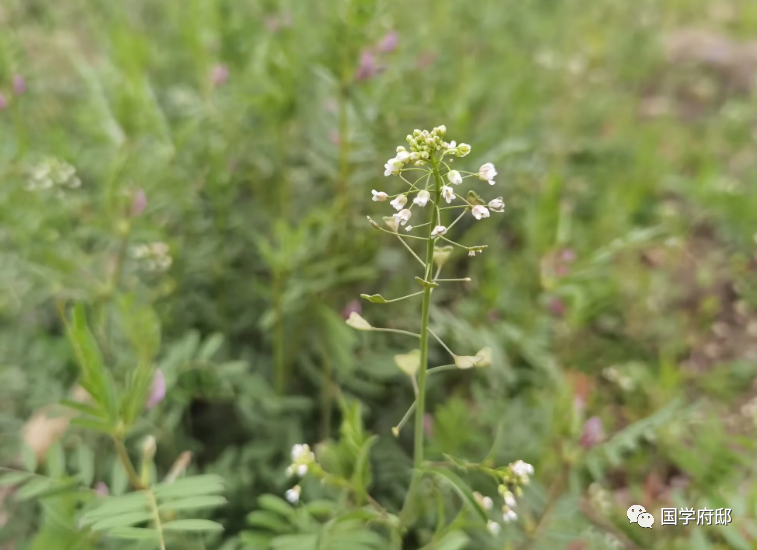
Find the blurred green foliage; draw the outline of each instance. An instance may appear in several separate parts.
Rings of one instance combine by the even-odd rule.
[[[190,473],[222,476],[228,505],[207,513],[226,533],[183,538],[181,548],[366,549],[388,547],[369,517],[344,517],[353,503],[318,484],[303,483],[303,503],[295,508],[277,497],[291,486],[284,473],[293,443],[321,443],[335,469],[352,477],[358,448],[374,435],[363,480],[367,494],[393,512],[399,510],[410,476],[411,430],[391,435],[414,396],[392,356],[409,351],[401,336],[356,333],[344,324],[343,310],[361,293],[399,296],[418,289],[407,251],[365,223],[365,215],[386,216],[386,206],[370,202],[370,191],[386,185],[381,166],[411,129],[446,124],[449,138],[472,144],[471,165],[494,162],[507,213],[481,222],[462,220],[463,243],[489,245],[481,256],[452,255],[450,276],[473,278],[473,283],[440,289],[432,312],[433,330],[458,350],[493,349],[491,368],[429,378],[428,457],[534,463],[537,472],[518,509],[519,519],[496,538],[466,525],[434,540],[437,525],[451,522],[462,500],[450,486],[430,477],[429,494],[436,494],[419,527],[405,536],[405,547],[444,550],[512,548],[749,549],[757,544],[755,462],[757,331],[755,147],[753,94],[728,80],[735,73],[755,76],[749,57],[722,49],[722,40],[747,40],[757,28],[757,9],[746,0],[655,2],[548,0],[443,2],[372,0],[212,0],[111,2],[6,0],[0,6],[0,400],[0,463],[17,472],[0,494],[0,549],[141,548],[140,544],[86,537],[78,498],[54,491],[72,480],[91,488],[104,481],[115,496],[127,491],[111,440],[78,427],[30,421],[36,411],[70,397],[75,385],[105,387],[78,370],[83,355],[106,366],[114,388],[131,388],[120,412],[133,423],[126,442],[131,450],[148,432],[158,439],[156,466],[162,478],[182,451],[194,453]],[[659,507],[733,508],[731,525],[641,529],[628,523],[624,510],[636,502],[659,516]],[[386,305],[362,302],[363,315],[374,325],[417,331],[417,301]],[[87,351],[71,346],[57,307],[75,302],[86,308],[93,344]],[[711,33],[677,57],[665,54],[675,33],[704,25]],[[166,376],[166,399],[142,415],[146,383],[158,367]],[[374,51],[375,70],[357,79],[362,52]],[[377,44],[393,30],[399,38],[395,51],[376,53]],[[606,437],[588,438],[583,422],[597,416]],[[100,412],[107,433],[117,404],[103,400]],[[466,479],[479,492],[496,496],[485,478]],[[708,47],[729,58],[719,65],[706,56]],[[443,363],[444,350],[433,346],[431,362]]]

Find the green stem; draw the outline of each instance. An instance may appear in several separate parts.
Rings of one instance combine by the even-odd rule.
[[[153,515],[153,519],[157,533],[160,550],[166,550],[163,532],[162,524],[155,496],[152,491],[147,491],[147,495],[150,502],[151,511]]]
[[[283,395],[285,391],[286,379],[285,342],[283,301],[282,276],[277,270],[274,274],[273,289],[276,319],[274,348],[276,376],[276,390],[279,395]]]
[[[414,467],[411,484],[406,497],[400,517],[402,523],[406,523],[414,508],[421,479],[421,468],[423,463],[424,435],[423,423],[425,410],[425,398],[428,362],[429,323],[432,286],[424,286],[421,320],[420,349],[420,364],[418,374],[418,392],[415,416],[414,443]],[[426,255],[424,280],[430,279],[433,264],[434,240],[431,235],[434,226],[433,222],[436,214],[436,209],[431,209],[431,222],[429,226]],[[442,181],[436,159],[432,157],[432,169],[435,182],[435,203],[438,204],[441,194]]]
[[[382,328],[378,328],[374,327],[369,330],[373,331],[384,332],[389,332],[407,335],[419,338],[421,337],[421,335],[407,331],[402,330],[398,329]]]
[[[130,483],[135,490],[141,490],[145,488],[130,459],[128,453],[122,440],[116,436],[113,436],[114,443],[116,448],[117,454],[127,474]]]
[[[393,430],[395,436],[398,436],[399,432],[402,428],[406,424],[410,417],[416,409],[417,403],[415,400],[411,405],[406,413],[401,420]],[[428,369],[428,376],[441,372],[453,370],[461,370],[458,366],[454,364],[448,364]]]

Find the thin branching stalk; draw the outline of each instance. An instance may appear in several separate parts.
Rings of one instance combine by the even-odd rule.
[[[425,411],[425,398],[428,362],[429,324],[432,287],[428,285],[424,287],[421,320],[420,347],[420,364],[418,374],[418,394],[416,402],[414,437],[414,469],[410,488],[407,494],[402,513],[402,519],[406,519],[417,498],[417,494],[421,480],[421,470],[424,454],[424,429],[423,422]],[[434,221],[438,214],[435,208],[431,210],[431,216],[428,233],[424,279],[430,280],[434,256],[434,244],[435,240],[431,234],[434,227]],[[443,184],[436,160],[432,157],[432,165],[435,188],[434,200],[437,205],[441,197],[441,188]]]
[[[160,550],[166,550],[166,548],[163,533],[162,523],[159,512],[155,496],[152,491],[146,491],[150,504],[151,510],[153,515],[153,519],[158,537],[159,546]]]

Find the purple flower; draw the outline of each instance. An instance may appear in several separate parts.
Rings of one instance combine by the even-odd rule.
[[[164,375],[161,369],[157,369],[155,373],[150,396],[146,404],[146,409],[151,409],[161,402],[165,398],[166,392],[166,384]]]
[[[222,64],[218,64],[213,67],[211,74],[211,81],[214,87],[219,87],[225,84],[228,80],[229,72],[227,66]]]
[[[362,307],[359,301],[355,300],[349,302],[342,311],[342,315],[344,319],[348,319],[353,312],[359,315],[363,314],[362,313]]]
[[[588,449],[600,443],[604,437],[602,420],[599,417],[595,416],[588,419],[583,426],[583,432],[580,441],[581,446]]]
[[[133,196],[132,201],[132,217],[136,217],[141,215],[145,208],[147,204],[147,199],[144,192],[141,188],[137,189]]]
[[[374,77],[378,73],[379,69],[374,56],[370,51],[364,50],[361,54],[359,65],[354,78],[359,81],[366,80]]]
[[[570,249],[564,249],[561,253],[561,259],[563,262],[570,263],[576,260],[576,254],[574,250]]]
[[[565,304],[559,297],[554,297],[549,300],[548,305],[549,310],[554,316],[561,317],[565,314],[566,309]]]
[[[100,496],[104,497],[109,495],[109,489],[107,485],[103,482],[101,481],[95,485],[94,492],[99,496]]]
[[[7,105],[7,101],[4,96],[0,92],[0,110],[4,109]]]
[[[26,90],[26,81],[24,77],[20,75],[15,75],[13,79],[13,88],[16,95],[22,95]]]
[[[385,54],[390,53],[396,49],[398,41],[398,35],[396,31],[391,31],[377,44],[376,49],[377,53]]]

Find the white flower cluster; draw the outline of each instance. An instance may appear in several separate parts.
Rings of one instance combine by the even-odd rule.
[[[164,272],[171,266],[173,261],[169,253],[168,245],[162,242],[149,243],[151,244],[138,245],[132,248],[131,253],[132,257],[144,262],[145,269],[152,272]]]
[[[28,190],[33,191],[45,190],[54,188],[61,192],[66,189],[75,189],[81,187],[81,181],[76,175],[76,169],[66,162],[53,158],[46,158],[31,169],[26,186]]]
[[[315,462],[315,455],[307,444],[297,444],[292,447],[291,456],[292,464],[287,468],[286,472],[287,476],[294,476],[295,474],[300,478],[306,475],[311,464]]]
[[[518,516],[514,509],[517,507],[516,495],[510,490],[509,486],[521,497],[522,491],[519,485],[525,485],[529,483],[530,477],[534,472],[533,466],[520,460],[508,465],[509,475],[505,475],[506,483],[499,485],[498,491],[504,501],[501,509],[502,517],[502,522],[506,524],[517,520]],[[493,508],[494,503],[491,497],[484,496],[477,492],[474,492],[474,496],[479,505],[488,512]],[[497,522],[489,520],[486,526],[489,532],[493,535],[498,535],[501,530],[501,525]]]
[[[430,238],[438,238],[447,234],[448,226],[441,223],[441,218],[438,212],[442,199],[449,205],[457,198],[461,199],[465,204],[459,207],[470,211],[475,219],[479,220],[490,217],[491,212],[504,212],[505,206],[501,196],[485,203],[477,198],[465,198],[455,193],[455,186],[462,184],[465,178],[475,177],[494,186],[497,172],[493,163],[484,163],[477,172],[462,172],[450,168],[445,156],[465,157],[472,150],[469,144],[444,141],[446,126],[439,126],[430,131],[417,129],[407,137],[409,148],[402,146],[397,147],[396,155],[385,163],[384,176],[398,176],[411,186],[408,191],[391,196],[384,191],[372,190],[372,200],[376,202],[390,201],[391,206],[398,212],[391,217],[384,218],[385,223],[395,233],[399,227],[405,227],[406,231],[412,231],[414,227],[409,224],[414,206],[422,208],[431,202],[437,211],[436,220],[430,233]],[[402,173],[408,170],[425,172],[425,176],[412,183],[405,179]],[[438,170],[446,170],[444,184],[437,188],[436,183],[430,176],[441,176]],[[406,165],[416,166],[424,166],[431,163],[434,169],[405,168]],[[469,250],[469,255],[473,256],[482,249]],[[419,187],[415,184],[425,179],[424,187]],[[441,196],[432,196],[437,190]],[[411,203],[409,200],[411,195],[415,195]]]

